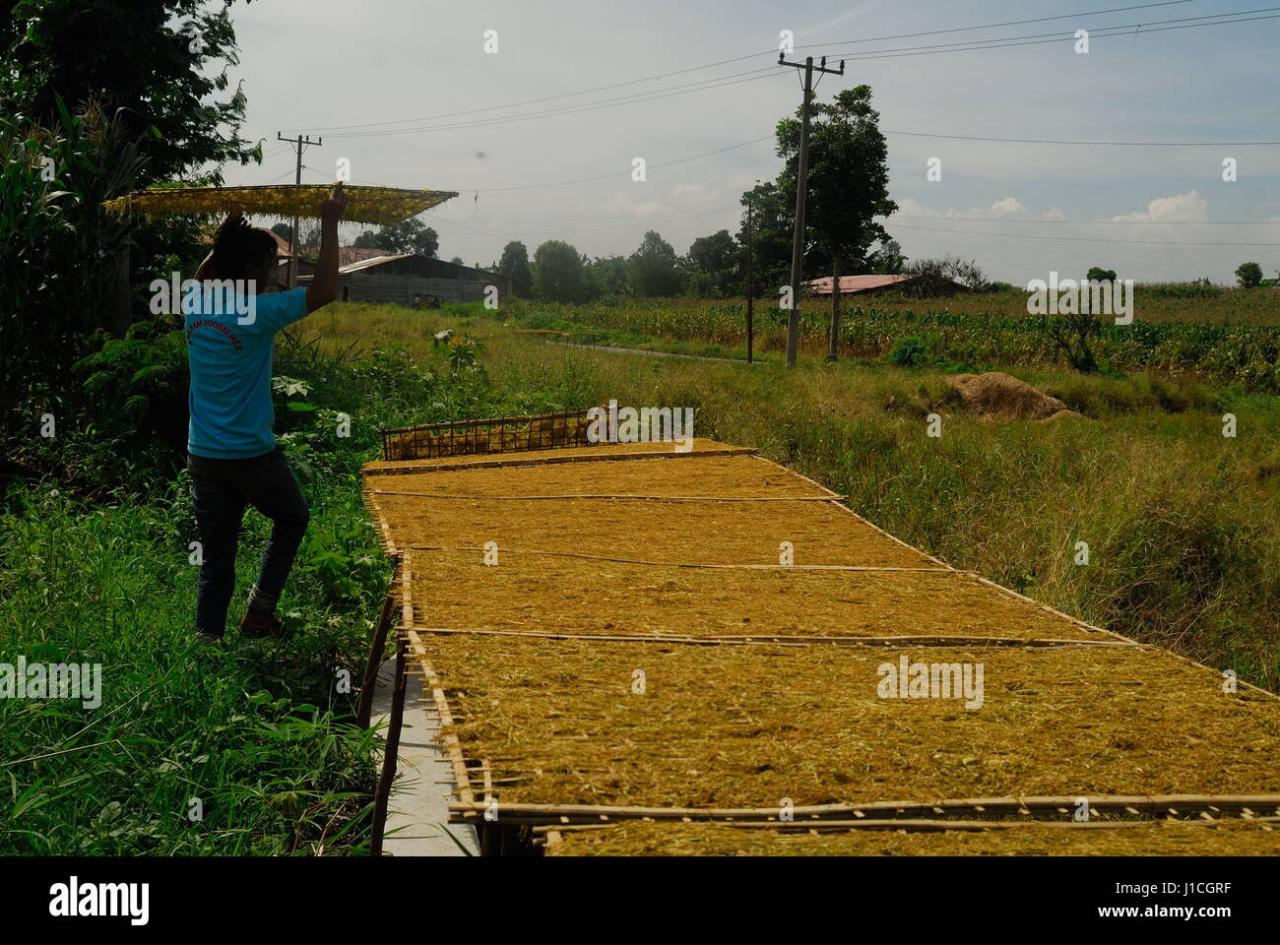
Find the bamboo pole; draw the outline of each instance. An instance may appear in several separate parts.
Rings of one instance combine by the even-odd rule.
[[[1150,829],[1153,820],[1074,821],[1070,820],[1047,821],[1039,820],[960,820],[904,818],[868,820],[825,820],[818,823],[780,823],[776,821],[731,821],[719,825],[743,830],[764,829],[790,834],[851,832],[856,830],[922,832],[976,832],[1051,829],[1070,831],[1109,830],[1135,830]],[[616,828],[620,824],[570,824],[540,825],[532,827],[535,837],[605,831]],[[1237,821],[1192,819],[1175,821],[1180,824],[1210,828],[1220,827]],[[1271,825],[1280,823],[1280,816],[1250,820],[1264,830],[1272,829]]]
[[[381,857],[392,784],[397,773],[398,751],[403,722],[406,687],[405,660],[405,641],[398,635],[395,668],[395,687],[390,720],[384,751],[382,771],[378,783],[374,809],[370,853],[374,857]]]
[[[1006,814],[1034,818],[1035,814],[1061,816],[1060,809],[1071,809],[1085,800],[1092,812],[1128,813],[1132,810],[1148,817],[1209,809],[1219,812],[1265,809],[1280,812],[1280,794],[1260,795],[1168,795],[1138,796],[1112,795],[1090,796],[1079,795],[953,799],[933,801],[875,802],[860,804],[837,804],[793,808],[791,823],[866,819],[870,814],[895,819],[919,817],[923,814],[948,815],[963,820],[973,814]],[[699,808],[507,803],[503,805],[504,821],[528,824],[602,822],[639,819],[659,821],[736,821],[774,827],[781,823],[779,809],[743,808]],[[468,822],[483,812],[484,804],[449,804],[451,822]]]
[[[756,455],[756,449],[719,444],[713,447],[705,446],[689,452],[661,451],[615,451],[587,454],[542,456],[531,458],[515,458],[493,459],[481,454],[441,457],[429,460],[407,460],[372,462],[361,468],[365,477],[378,476],[415,475],[436,472],[452,472],[467,469],[501,468],[600,462],[624,462],[646,460],[692,459],[744,455]]]
[[[765,502],[816,502],[829,503],[830,499],[825,496],[723,496],[677,495],[604,494],[497,495],[452,493],[432,493],[412,491],[375,490],[375,495],[422,498],[441,500],[482,501],[543,501],[588,500],[682,502],[760,503]]]
[[[959,574],[977,578],[977,573],[940,567],[921,568],[884,566],[830,565],[735,564],[716,564],[692,562],[667,562],[590,554],[586,553],[506,547],[502,550],[505,555],[522,554],[580,559],[612,563],[691,569],[735,570],[823,571],[889,573],[936,573]],[[456,547],[421,544],[410,544],[409,549],[450,553],[483,554],[485,549],[481,547]]]
[[[731,645],[928,647],[1026,647],[1034,648],[1077,647],[1132,649],[1151,649],[1138,643],[1107,640],[1038,638],[1028,639],[1004,637],[952,636],[935,635],[850,637],[846,636],[797,635],[728,635],[701,637],[657,634],[577,633],[556,631],[437,627],[417,626],[412,628],[416,633],[434,635],[472,635],[619,643],[628,642],[708,646]]]
[[[394,590],[397,577],[393,574],[380,614],[375,630],[367,663],[361,685],[356,720],[359,727],[367,729],[369,727],[377,677],[384,653],[387,634],[392,621],[395,605]]]

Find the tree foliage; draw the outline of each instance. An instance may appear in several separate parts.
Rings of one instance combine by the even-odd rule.
[[[1235,274],[1240,286],[1247,289],[1259,287],[1263,280],[1263,270],[1257,262],[1250,261],[1243,263],[1236,269]]]
[[[201,0],[9,0],[0,3],[0,45],[4,50],[5,69],[0,70],[0,110],[34,124],[47,125],[58,120],[58,98],[74,109],[93,99],[107,115],[119,112],[123,139],[135,141],[146,164],[140,184],[174,180],[197,174],[206,182],[221,182],[220,166],[232,160],[243,164],[261,160],[261,144],[251,145],[238,134],[247,106],[242,90],[230,88],[229,69],[239,63],[229,0],[211,5]]]
[[[988,283],[984,274],[976,262],[951,255],[940,258],[928,258],[915,261],[905,267],[905,273],[917,278],[903,288],[904,295],[921,298],[953,295],[962,289],[981,290],[987,288]]]
[[[533,278],[527,248],[523,242],[513,241],[506,244],[496,270],[508,279],[511,293],[518,298],[527,298],[532,294]]]
[[[710,235],[696,239],[691,245],[686,258],[686,266],[699,290],[697,294],[704,295],[726,296],[737,291],[739,286],[739,246],[726,228]]]
[[[891,215],[898,207],[888,196],[887,142],[878,127],[879,113],[871,107],[872,90],[866,84],[837,93],[832,101],[812,103],[806,214],[808,272],[830,272],[833,257],[841,258],[843,274],[865,271],[867,252],[873,243],[889,239],[884,227],[876,218]],[[782,119],[777,126],[778,155],[787,162],[779,180],[784,192],[795,193],[801,133],[800,117]]]
[[[751,207],[752,233],[747,232],[747,213],[743,215],[738,235],[740,283],[745,291],[746,253],[749,239],[752,253],[752,281],[756,295],[775,295],[779,288],[788,282],[791,262],[794,190],[788,195],[777,181],[765,181],[743,195],[741,201],[744,207]]]
[[[583,259],[575,248],[566,242],[558,240],[550,240],[541,244],[535,252],[535,288],[537,296],[550,301],[573,302],[584,299],[584,273]]]
[[[677,257],[673,247],[656,232],[651,230],[646,232],[640,246],[630,258],[632,283],[635,293],[642,296],[674,296],[680,291],[680,275],[677,269]]]
[[[0,351],[4,352],[6,369],[0,377],[0,393],[9,393],[21,383],[23,370],[60,369],[73,352],[75,338],[104,328],[120,333],[128,326],[110,322],[111,314],[128,310],[127,254],[134,223],[101,211],[100,202],[133,188],[146,165],[135,142],[129,140],[121,123],[91,104],[73,116],[59,101],[59,123],[43,129],[21,125],[16,117],[0,113]]]
[[[432,228],[427,226],[419,219],[414,217],[397,224],[383,227],[376,231],[364,231],[354,240],[353,245],[360,248],[377,248],[393,254],[414,254],[430,258],[436,258],[439,246],[438,233]]]

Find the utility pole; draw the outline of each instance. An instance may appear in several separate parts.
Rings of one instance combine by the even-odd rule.
[[[749,197],[747,207],[747,218],[746,233],[747,237],[746,282],[746,325],[747,351],[746,358],[748,364],[753,362],[753,300],[752,257],[753,236],[752,229],[752,218],[753,200]]]
[[[786,365],[793,368],[796,364],[799,320],[799,301],[801,288],[807,188],[810,123],[814,73],[843,75],[845,64],[842,59],[838,70],[826,68],[826,57],[822,57],[820,64],[815,68],[813,56],[807,57],[804,63],[786,61],[784,52],[779,54],[779,64],[804,70],[804,89],[802,105],[802,127],[798,166],[796,205],[794,227],[791,278],[791,293],[786,352]]]
[[[288,142],[296,148],[296,166],[295,185],[301,187],[302,154],[306,146],[313,145],[318,146],[322,145],[322,137],[312,141],[308,135],[300,135],[295,138],[284,138],[279,130],[276,135],[279,141]],[[293,216],[290,245],[291,252],[288,288],[297,287],[298,263],[300,236],[300,220],[299,216]]]

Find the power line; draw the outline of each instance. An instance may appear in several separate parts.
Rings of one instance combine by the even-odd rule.
[[[570,92],[511,103],[426,116],[335,126],[313,127],[306,130],[318,132],[334,132],[432,121],[540,104],[660,80],[759,57],[776,55],[779,49],[773,48],[707,63],[601,86],[591,87]],[[998,28],[1090,16],[1098,16],[1141,9],[1184,4],[1195,0],[1163,0],[1163,1],[1068,14],[919,32],[885,35],[824,44],[802,44],[796,48],[808,49],[831,45],[875,42]]]
[[[1068,31],[959,43],[939,44],[878,50],[861,53],[857,51],[829,54],[833,57],[842,57],[849,61],[864,61],[878,59],[900,58],[956,52],[976,51],[1057,43],[1075,38],[1075,31]],[[1280,6],[1230,13],[1157,21],[1153,24],[1131,24],[1103,27],[1089,31],[1089,40],[1133,35],[1140,30],[1145,34],[1234,24],[1280,18],[1280,14],[1261,16],[1246,16],[1247,14],[1264,13],[1280,10]],[[1169,26],[1160,24],[1181,24]]]
[[[776,76],[771,66],[700,81],[660,92],[642,93],[573,106],[568,106],[520,115],[501,116],[494,118],[423,127],[395,129],[383,131],[343,132],[331,134],[336,138],[383,137],[491,126],[574,114],[599,109],[659,100],[672,97],[736,85]]]
[[[948,233],[972,236],[1003,238],[1096,243],[1119,243],[1153,245],[1169,247],[1203,247],[1208,246],[1231,247],[1278,247],[1280,243],[1272,242],[1187,241],[1140,240],[1087,237],[1053,236],[1019,233],[1003,233],[956,229],[922,227],[899,224],[892,224],[892,228],[928,232]]]
[[[458,188],[462,191],[478,191],[486,193],[508,192],[564,186],[615,178],[628,174],[627,170],[573,180],[547,183],[490,188]],[[774,135],[767,135],[736,144],[695,155],[649,165],[650,169],[660,169],[690,162],[774,139]]]
[[[975,26],[925,31],[887,36],[854,39],[845,41],[806,45],[802,48],[823,48],[829,46],[883,41],[891,39],[902,39],[1006,27],[1011,26],[1078,18],[1086,16],[1098,16],[1112,13],[1125,12],[1141,9],[1185,4],[1194,0],[1165,0],[1165,2],[1148,3],[1102,10],[1042,17]]]
[[[642,93],[535,112],[421,127],[400,128],[378,131],[355,131],[334,133],[333,137],[380,137],[474,128],[576,114],[587,111],[655,101],[675,96],[726,87],[771,77],[774,73],[767,67],[701,80],[666,90]],[[835,54],[831,58],[842,56],[851,61],[1004,48],[1055,43],[1075,36],[1073,31],[969,41],[962,43],[938,44]],[[1156,21],[1150,24],[1130,24],[1098,28],[1090,33],[1090,39],[1132,35],[1139,29],[1146,33],[1202,28],[1280,18],[1280,14],[1256,16],[1250,14],[1280,11],[1280,6],[1236,12]],[[460,116],[517,107],[510,105],[452,113],[448,115]],[[551,100],[609,88],[609,86],[546,98]],[[403,124],[423,119],[400,119],[382,124]],[[699,67],[691,67],[688,71],[696,71]],[[1044,19],[1068,18],[1064,16]]]
[[[713,78],[658,92],[649,92],[535,112],[422,127],[400,128],[392,130],[337,133],[331,137],[350,138],[396,136],[494,126],[578,114],[595,110],[650,102],[772,78],[776,75],[771,68],[762,68]],[[1055,33],[1044,39],[1015,38],[1008,40],[975,41],[960,48],[950,48],[955,44],[945,44],[941,47],[905,47],[900,50],[875,51],[868,54],[846,54],[847,61],[915,56],[1056,43],[1066,38],[1074,38],[1074,33]],[[1200,28],[1264,20],[1280,19],[1278,14],[1240,19],[1222,19],[1237,14],[1220,14],[1205,18],[1186,18],[1196,20],[1213,19],[1213,22],[1156,21],[1160,23],[1174,22],[1182,25],[1160,27],[1132,24],[1121,27],[1110,27],[1091,32],[1091,39],[1131,35],[1139,27],[1148,33]],[[1271,7],[1263,10],[1280,10],[1280,7]]]
[[[1092,219],[1080,220],[1058,219],[1005,219],[984,217],[956,216],[937,217],[926,215],[894,214],[889,220],[905,219],[934,220],[941,222],[961,221],[966,222],[1003,223],[1025,225],[1036,225],[1043,224],[1096,225],[1209,226],[1280,226],[1280,219],[1272,220],[1238,221],[1177,221]]]
[[[499,187],[469,187],[455,186],[448,189],[463,193],[468,192],[490,194],[569,186],[619,178],[630,175],[630,170],[623,170],[569,180]],[[702,153],[647,165],[648,169],[660,169],[691,162],[768,141],[773,141],[775,137],[771,134]],[[358,184],[363,182],[353,180],[349,182]]]
[[[1176,141],[1133,141],[1013,138],[946,134],[884,129],[882,134],[938,139],[1013,144],[1025,144],[1067,146],[1126,147],[1132,148],[1237,147],[1280,146],[1280,140],[1252,141],[1218,141],[1214,142]]]

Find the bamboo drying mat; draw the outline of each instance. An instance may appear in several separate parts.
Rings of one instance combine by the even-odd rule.
[[[632,821],[599,828],[565,831],[551,829],[545,832],[545,853],[557,856],[968,856],[980,855],[1065,856],[1223,856],[1276,855],[1280,850],[1280,832],[1274,820],[1250,823],[1241,820],[1213,822],[1199,819],[1191,821],[1060,823],[1028,822],[1005,824],[946,825],[946,829],[895,829],[895,825],[832,827],[820,833],[812,830],[748,829],[718,824],[663,823]]]
[[[1162,651],[1140,648],[894,648],[735,646],[720,647],[414,633],[447,703],[463,758],[485,768],[506,818],[564,805],[772,811],[774,818],[786,799],[799,808],[919,799],[1017,796],[1274,795],[1280,805],[1280,768],[1273,753],[1280,731],[1275,702],[1252,692],[1224,694],[1217,676]],[[984,664],[984,703],[972,711],[959,699],[879,697],[880,667],[905,655],[911,662]],[[643,678],[643,695],[632,691],[635,679]]]
[[[690,453],[672,453],[670,444],[609,446],[376,463],[366,466],[365,494],[388,551],[402,557],[403,622],[439,713],[456,780],[455,820],[476,819],[493,799],[506,822],[553,824],[625,820],[664,811],[674,816],[768,823],[783,797],[827,820],[874,801],[1039,795],[1053,796],[1198,795],[1194,806],[1208,814],[1226,794],[1280,801],[1280,701],[1249,686],[1224,694],[1217,672],[1078,621],[911,548],[843,507],[832,492],[742,449],[699,439]],[[986,704],[970,712],[958,700],[878,698],[877,668],[905,654],[913,661],[983,663]],[[963,841],[979,852],[1037,852],[1043,842],[998,828]],[[1091,833],[1053,841],[1101,853],[1119,843]],[[689,852],[679,823],[661,824],[673,852]],[[782,837],[768,852],[802,852],[803,835]],[[983,811],[960,803],[951,814],[980,821]],[[783,541],[793,546],[795,567],[778,566]],[[1061,819],[1049,805],[1026,811],[1032,818]],[[1186,841],[1216,850],[1211,829]],[[488,541],[498,547],[498,567],[484,564]],[[643,853],[651,839],[626,839],[626,849]],[[645,694],[631,692],[637,669],[644,673]],[[772,828],[749,844],[774,844]]]

